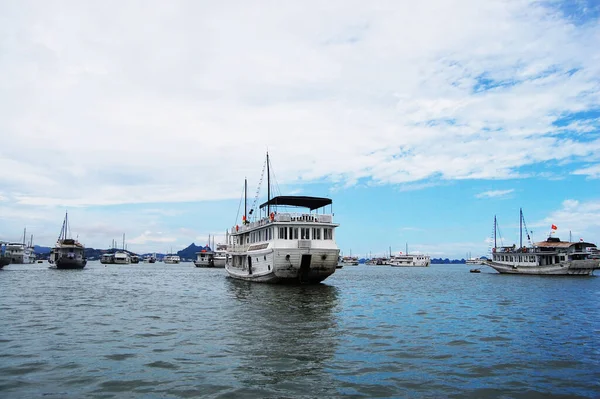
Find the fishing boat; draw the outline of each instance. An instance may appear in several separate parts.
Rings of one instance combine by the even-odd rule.
[[[268,283],[320,283],[335,272],[340,251],[335,241],[334,231],[339,226],[333,222],[333,212],[325,213],[326,208],[332,206],[332,200],[328,198],[305,196],[276,196],[271,199],[270,164],[268,152],[265,164],[267,172],[267,201],[260,205],[258,215],[253,215],[253,220],[248,219],[254,212],[254,205],[247,213],[247,180],[244,184],[244,213],[242,217],[241,225],[236,225],[231,228],[231,233],[227,232],[227,256],[225,268],[231,278],[243,280]],[[258,186],[256,202],[262,181],[262,176]]]
[[[54,265],[58,269],[82,269],[86,266],[87,262],[85,255],[85,247],[77,240],[70,237],[70,231],[68,221],[68,215],[66,212],[62,228],[57,242],[50,252],[49,263]]]
[[[558,228],[553,224],[550,233],[545,241],[533,243],[529,234],[527,232],[528,246],[523,246],[523,228],[527,229],[522,210],[520,210],[520,242],[518,248],[515,243],[511,246],[497,246],[497,236],[498,226],[496,217],[494,217],[494,246],[492,250],[492,259],[485,264],[500,273],[507,274],[542,275],[592,275],[594,270],[600,269],[600,261],[592,255],[598,249],[595,244],[581,240],[577,242],[563,241],[553,235]]]

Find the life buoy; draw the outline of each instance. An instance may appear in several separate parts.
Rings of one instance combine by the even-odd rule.
[[[239,225],[236,225],[236,232],[239,231]]]
[[[270,220],[273,221],[274,220],[274,216],[275,216],[273,212],[271,212],[270,216]]]

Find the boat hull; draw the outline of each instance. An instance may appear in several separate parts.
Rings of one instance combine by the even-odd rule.
[[[86,266],[87,262],[87,260],[83,259],[84,260],[76,259],[64,258],[60,258],[54,262],[57,269],[82,269]]]
[[[486,263],[486,264],[502,274],[544,275],[591,275],[594,270],[600,269],[600,262],[597,260],[587,259],[589,260],[583,260],[557,263],[550,265],[509,265],[491,261]]]
[[[264,251],[255,251],[243,253],[232,252],[226,262],[225,267],[230,277],[241,280],[275,284],[318,284],[333,274],[337,267],[337,261],[340,249],[271,249]],[[251,258],[250,267],[245,259],[240,267],[239,262],[240,258]]]
[[[1,269],[5,266],[11,263],[11,259],[9,258],[1,257],[0,260],[0,269]]]

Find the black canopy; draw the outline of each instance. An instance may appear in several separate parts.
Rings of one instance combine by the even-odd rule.
[[[292,206],[309,208],[311,211],[328,205],[332,204],[332,200],[328,198],[315,197],[303,196],[279,196],[269,199],[271,200],[260,205],[260,209],[261,209],[269,205],[274,206]]]

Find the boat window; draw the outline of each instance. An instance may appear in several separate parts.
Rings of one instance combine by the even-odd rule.
[[[333,230],[330,228],[325,228],[324,231],[324,239],[327,240],[332,240],[333,238],[333,234],[332,236]]]
[[[315,240],[320,240],[321,238],[321,229],[319,228],[313,228],[313,232],[312,232],[314,241]]]
[[[280,227],[279,230],[279,239],[287,239],[287,227]]]
[[[290,239],[298,240],[298,229],[297,227],[294,227],[290,228]]]
[[[309,240],[310,238],[310,229],[308,228],[300,228],[300,239],[305,240]]]

